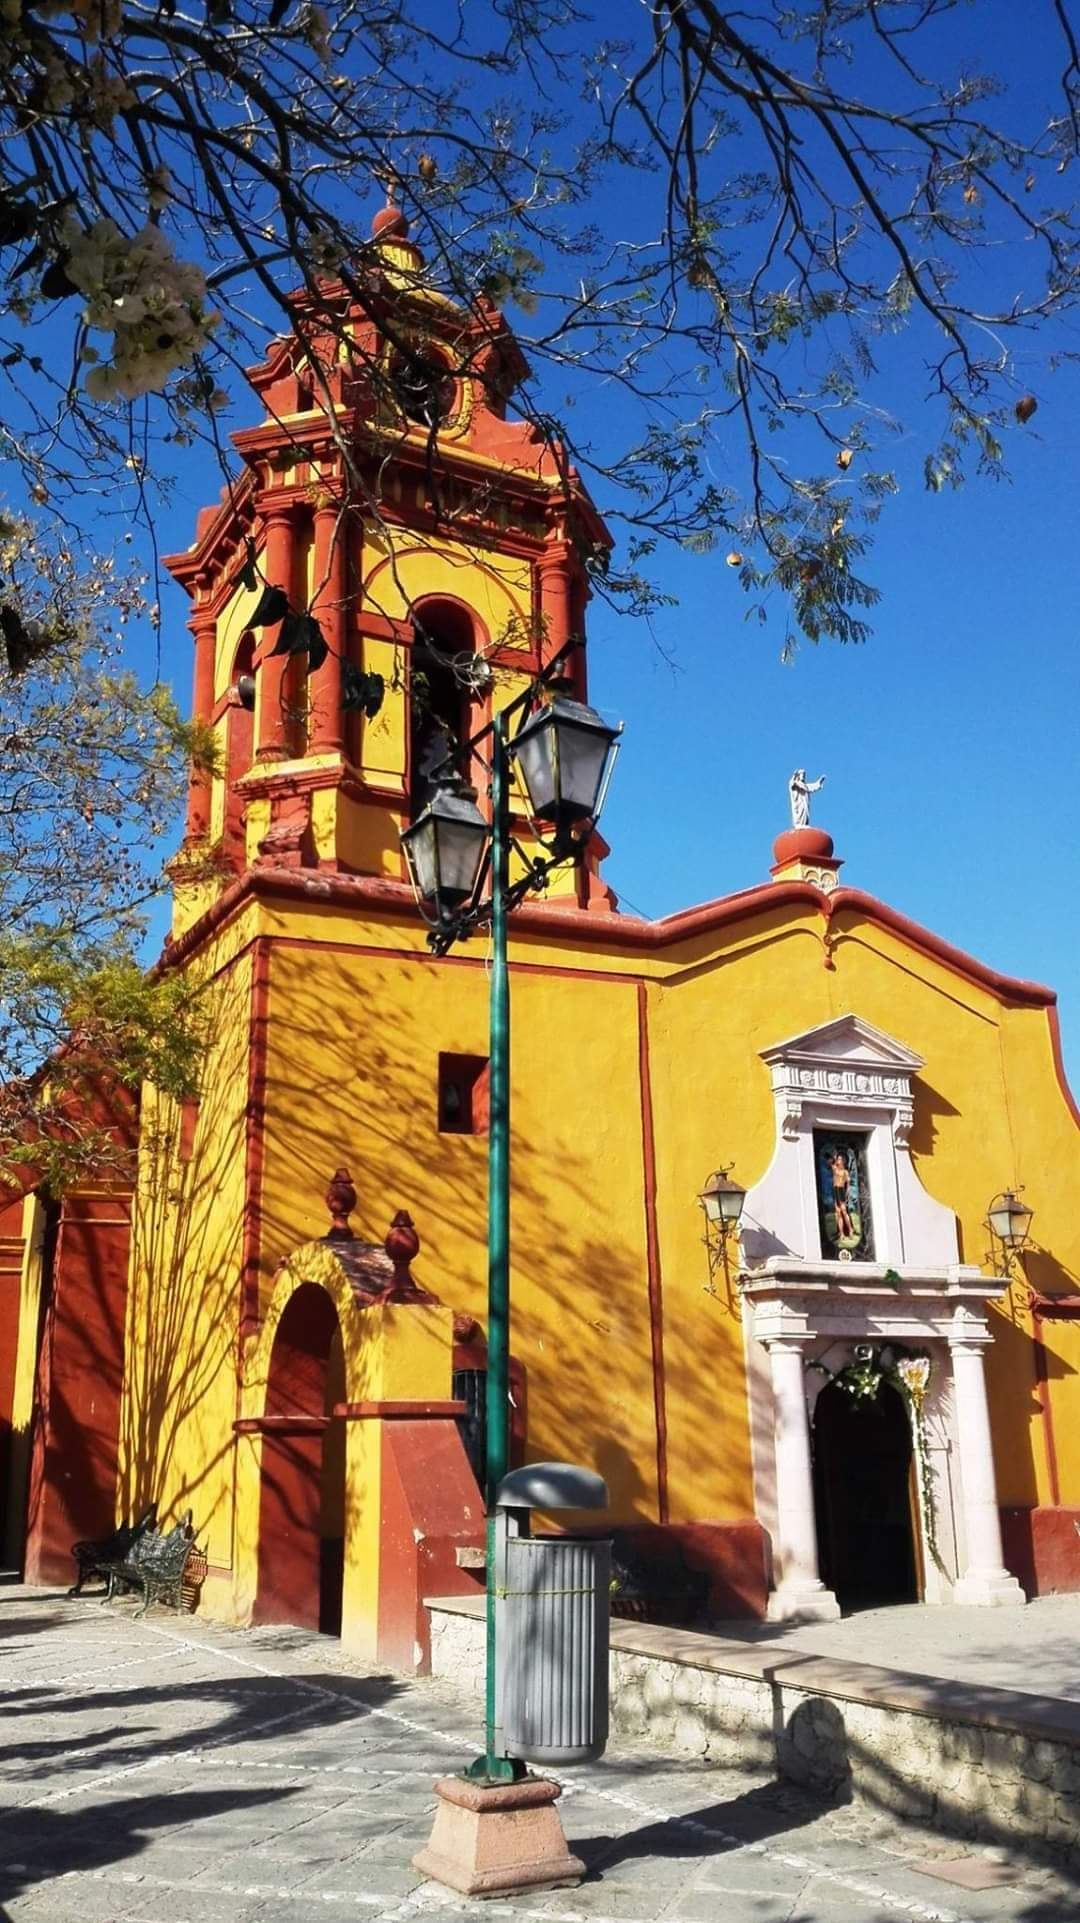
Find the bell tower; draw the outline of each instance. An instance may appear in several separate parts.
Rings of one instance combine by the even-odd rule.
[[[191,597],[195,656],[193,713],[213,726],[218,749],[214,771],[192,770],[184,842],[172,865],[176,935],[191,925],[236,875],[270,865],[404,880],[399,835],[423,804],[449,741],[465,742],[571,639],[583,639],[590,564],[611,549],[611,537],[562,449],[529,423],[508,419],[508,402],[528,370],[502,312],[482,298],[468,310],[432,285],[401,210],[388,204],[374,218],[371,239],[350,277],[362,300],[338,281],[296,298],[296,326],[249,375],[264,418],[232,436],[243,471],[199,517],[194,543],[166,563]],[[562,884],[587,907],[614,907],[596,872],[605,845],[595,835],[582,869]],[[575,694],[586,696],[584,654],[569,656]],[[471,771],[483,799],[483,769]]]

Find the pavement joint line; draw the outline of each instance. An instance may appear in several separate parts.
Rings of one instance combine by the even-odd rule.
[[[125,1886],[146,1887],[181,1895],[195,1888],[206,1895],[270,1899],[295,1900],[298,1894],[296,1886],[249,1885],[226,1883],[182,1883],[153,1873],[102,1869],[90,1872],[92,1880],[108,1884],[118,1883]],[[394,1902],[394,1896],[352,1891],[321,1891],[304,1888],[302,1893],[305,1900],[312,1899],[329,1903],[348,1902],[374,1907]],[[63,1872],[56,1881],[78,1878],[83,1881],[88,1873],[76,1870]]]
[[[885,1910],[907,1914],[928,1923],[973,1923],[957,1912],[888,1891],[853,1876],[821,1866],[795,1852],[774,1850],[761,1843],[751,1843],[711,1825],[642,1803],[638,1799],[589,1783],[574,1788],[587,1788],[598,1798],[648,1820],[686,1830],[749,1855],[768,1854],[774,1863],[856,1895],[870,1897]],[[216,1657],[288,1685],[303,1693],[348,1707],[348,1696],[304,1677],[283,1677],[280,1671],[220,1646],[181,1636],[158,1625],[139,1622],[140,1629],[208,1659]],[[396,1712],[363,1704],[363,1713],[392,1722],[426,1738],[460,1750],[461,1739]],[[86,1783],[16,1807],[37,1807],[126,1776],[166,1760],[164,1756],[89,1779]],[[548,1923],[605,1923],[594,1911],[531,1909],[524,1913],[545,1918]],[[302,1711],[296,1710],[245,1731],[215,1738],[200,1749],[210,1749],[294,1719]],[[487,1902],[487,1915],[516,1913],[508,1907]],[[407,1898],[399,1913],[407,1916],[410,1904]],[[200,1746],[185,1753],[199,1756]]]
[[[64,1684],[82,1681],[88,1673],[83,1670],[71,1670],[54,1677],[23,1676],[9,1682],[5,1679],[2,1686],[15,1690],[33,1688],[57,1688]],[[96,1669],[92,1673],[98,1677],[113,1675],[119,1671],[166,1662],[167,1653],[146,1655]],[[86,1693],[95,1693],[108,1686],[100,1682],[86,1682]]]
[[[381,1909],[385,1923],[394,1923],[419,1913],[461,1909],[462,1894],[425,1880],[403,1896],[360,1892],[353,1890],[317,1890],[305,1885],[300,1893],[304,1900],[329,1904],[352,1903]],[[298,1892],[295,1886],[250,1885],[200,1882],[194,1886],[150,1873],[103,1869],[91,1872],[92,1879],[102,1883],[161,1890],[180,1895],[193,1887],[210,1896],[248,1897],[263,1900],[296,1900]],[[626,1923],[626,1919],[591,1911],[533,1909],[525,1913],[551,1919],[553,1923]],[[521,1905],[485,1900],[484,1915],[521,1916]],[[57,1881],[86,1875],[78,1871],[67,1871]]]
[[[231,1651],[178,1636],[158,1625],[139,1624],[153,1634],[160,1635],[181,1646],[207,1654],[219,1654],[239,1666],[280,1681],[284,1681],[301,1690],[340,1704],[348,1699],[342,1692],[299,1677],[282,1678],[281,1672]],[[393,1711],[363,1704],[364,1713],[393,1722],[433,1741],[440,1741],[455,1749],[462,1749],[462,1737],[442,1731]]]
[[[275,1769],[293,1773],[404,1777],[415,1776],[430,1778],[436,1773],[430,1769],[416,1766],[408,1768],[395,1765],[379,1766],[366,1766],[351,1764],[310,1764],[293,1762],[288,1759],[245,1760],[224,1758],[213,1767],[242,1770]]]
[[[769,1852],[773,1860],[804,1875],[814,1875],[838,1888],[874,1898],[882,1907],[923,1919],[923,1923],[972,1923],[957,1913],[917,1899],[895,1895],[840,1872],[820,1868],[809,1859],[790,1852]],[[671,1824],[753,1854],[766,1854],[765,1844],[750,1844],[722,1830],[641,1803],[620,1793],[587,1785],[604,1800],[657,1823]],[[435,1730],[395,1712],[372,1708],[369,1713],[460,1749],[460,1738]],[[147,1632],[164,1637],[172,1643],[213,1655],[215,1646],[203,1644],[148,1623]],[[270,1676],[280,1676],[280,1672],[230,1651],[221,1651],[239,1666]],[[341,1693],[298,1677],[295,1685],[305,1691],[341,1703]],[[564,1923],[599,1923],[596,1916],[568,1912]],[[543,1914],[557,1923],[555,1913],[546,1910]]]
[[[65,1789],[59,1789],[0,1811],[0,1822],[24,1810],[48,1806],[75,1796],[98,1790],[112,1782],[122,1780],[135,1774],[187,1759],[195,1759],[222,1743],[246,1739],[266,1729],[276,1727],[305,1713],[303,1707],[250,1726],[242,1732],[233,1731],[211,1739],[204,1743],[189,1744],[178,1749],[170,1745],[154,1756],[115,1770],[91,1773],[80,1782]]]
[[[899,1910],[923,1919],[925,1923],[973,1923],[957,1913],[925,1902],[916,1897],[903,1897],[883,1890],[840,1871],[834,1871],[794,1852],[779,1850],[762,1842],[749,1842],[716,1826],[645,1804],[620,1792],[589,1784],[590,1792],[600,1799],[659,1824],[677,1827],[750,1855],[768,1856],[771,1862],[791,1869],[804,1876],[814,1877],[855,1894],[873,1897],[887,1909]]]

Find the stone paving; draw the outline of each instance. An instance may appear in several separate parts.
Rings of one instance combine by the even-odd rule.
[[[580,1889],[479,1904],[417,1878],[409,1859],[431,1830],[433,1779],[458,1767],[478,1745],[470,1714],[443,1690],[359,1670],[328,1640],[289,1630],[234,1631],[160,1612],[132,1621],[131,1605],[67,1602],[48,1591],[0,1588],[0,1916],[14,1923],[297,1923],[358,1917],[372,1923],[535,1918],[544,1923],[878,1923],[904,1916],[935,1923],[1053,1923],[1080,1915],[1080,1885],[1017,1854],[978,1851],[852,1807],[829,1807],[761,1776],[616,1748],[598,1765],[563,1773],[565,1831],[591,1872]]]
[[[728,1639],[784,1644],[792,1649],[924,1675],[1080,1701],[1080,1594],[1041,1597],[1024,1606],[985,1609],[948,1605],[937,1607],[910,1605],[866,1609],[830,1623],[785,1625],[733,1621],[714,1624],[715,1634]]]

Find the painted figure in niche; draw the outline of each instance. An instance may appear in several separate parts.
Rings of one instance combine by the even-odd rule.
[[[846,1157],[841,1149],[836,1149],[830,1159],[829,1166],[832,1184],[833,1205],[836,1229],[838,1239],[856,1238],[849,1206],[849,1198],[851,1191],[851,1177]]]
[[[874,1259],[865,1166],[865,1150],[862,1138],[854,1135],[823,1135],[815,1132],[815,1153],[817,1194],[823,1254],[826,1259],[867,1260]]]

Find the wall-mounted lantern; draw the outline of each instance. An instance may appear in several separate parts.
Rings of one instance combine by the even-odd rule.
[[[995,1272],[1003,1276],[1011,1276],[1015,1261],[1031,1244],[1030,1230],[1034,1211],[1021,1200],[1018,1190],[1008,1189],[995,1196],[989,1207],[986,1220],[992,1239],[990,1259]]]
[[[705,1220],[705,1241],[709,1270],[709,1280],[704,1286],[706,1292],[726,1302],[728,1308],[734,1310],[729,1249],[730,1240],[737,1235],[747,1190],[732,1179],[730,1168],[720,1167],[709,1176],[698,1198]],[[724,1284],[723,1294],[715,1285],[718,1271],[723,1272]]]

